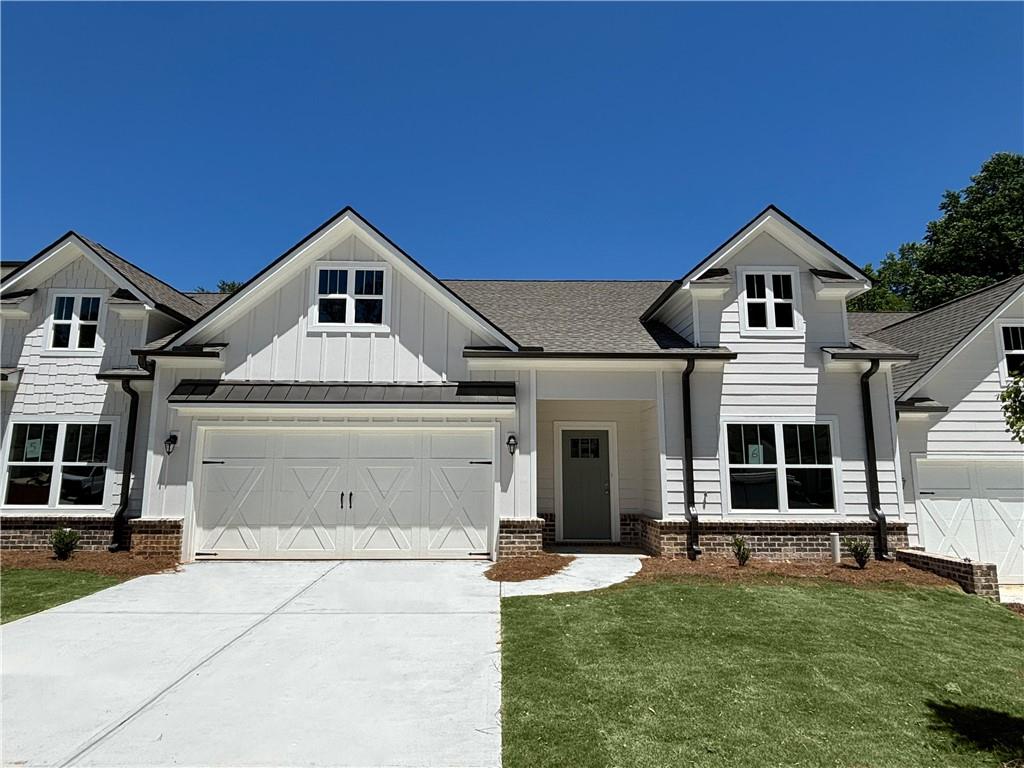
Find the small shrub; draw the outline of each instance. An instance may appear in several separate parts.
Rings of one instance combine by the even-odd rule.
[[[50,543],[55,555],[58,560],[65,560],[69,559],[76,548],[80,539],[80,533],[69,528],[59,528],[52,531],[50,538]]]
[[[739,566],[744,566],[748,561],[751,555],[751,551],[747,544],[745,539],[737,536],[733,538],[731,545],[732,550]]]
[[[864,569],[866,566],[870,557],[871,547],[870,543],[865,539],[844,538],[842,541],[843,545],[853,557],[859,569]]]

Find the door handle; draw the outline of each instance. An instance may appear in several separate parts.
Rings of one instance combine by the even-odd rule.
[[[353,503],[353,495],[351,491],[349,493],[349,507],[351,510]]]
[[[609,496],[610,490],[609,483],[605,483],[603,487],[604,493]]]
[[[340,498],[340,508],[344,510],[345,493],[341,491]]]

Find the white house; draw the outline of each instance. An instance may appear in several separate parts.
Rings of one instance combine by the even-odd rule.
[[[673,281],[441,281],[349,207],[340,212],[263,269],[231,297],[180,293],[96,244],[71,232],[3,278],[3,506],[0,514],[5,546],[36,546],[57,517],[100,534],[131,518],[132,547],[193,558],[394,558],[493,556],[538,550],[543,542],[622,542],[667,555],[725,551],[737,533],[767,556],[815,556],[827,553],[829,532],[872,537],[879,554],[928,537],[914,502],[918,492],[904,483],[909,464],[942,451],[930,446],[899,450],[896,411],[907,397],[901,372],[925,356],[877,333],[849,328],[844,302],[871,286],[860,269],[773,206],[757,215],[683,278]],[[128,494],[120,493],[125,453],[135,456]],[[133,391],[139,393],[134,429],[129,427]],[[962,486],[966,499],[988,483]]]

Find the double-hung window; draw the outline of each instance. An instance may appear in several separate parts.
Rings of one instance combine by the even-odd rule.
[[[832,431],[829,423],[734,423],[726,425],[727,465],[730,506],[733,511],[792,510],[832,512],[836,510],[836,472],[832,443]]]
[[[796,282],[798,275],[796,271],[745,271],[741,272],[742,307],[742,328],[747,331],[767,333],[792,331],[797,329]]]
[[[9,506],[46,506],[51,507],[84,506],[98,507],[104,504],[111,434],[111,424],[53,423],[16,423],[12,425],[3,503]]]
[[[390,273],[389,266],[363,263],[340,263],[330,262],[317,265],[314,277],[314,304],[311,310],[314,328],[319,330],[340,329],[383,329],[387,324],[387,284]]]
[[[78,295],[61,293],[54,296],[48,344],[49,350],[97,350],[99,343],[99,325],[102,298],[97,295]]]
[[[1003,323],[998,328],[999,338],[1001,349],[1000,372],[1004,385],[1012,376],[1024,375],[1024,324]]]

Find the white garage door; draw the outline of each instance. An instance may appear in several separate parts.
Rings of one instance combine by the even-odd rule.
[[[206,436],[197,497],[195,548],[197,557],[236,558],[456,558],[489,553],[494,515],[493,434],[492,430],[403,431],[297,431],[210,430]]]
[[[932,459],[917,459],[917,505],[921,543],[927,551],[996,564],[1000,584],[1024,584],[1024,462],[1017,460],[956,461]]]

